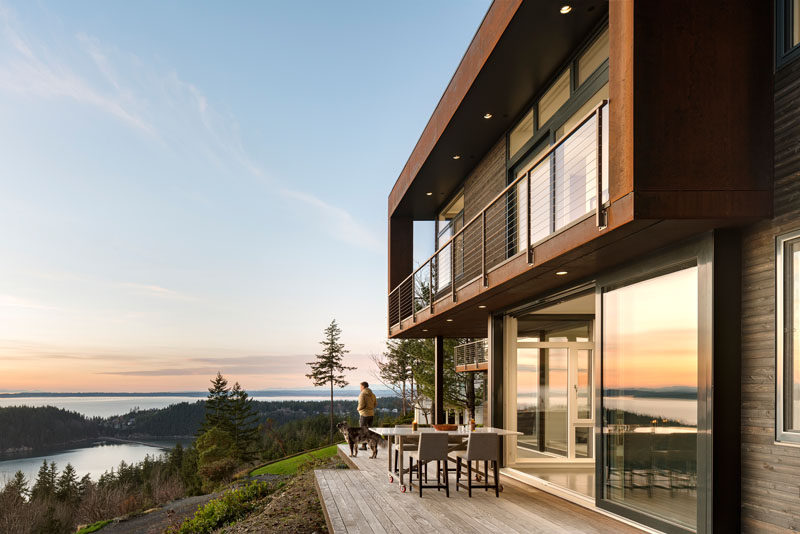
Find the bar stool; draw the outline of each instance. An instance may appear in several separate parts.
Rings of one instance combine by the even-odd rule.
[[[461,484],[460,480],[462,465],[462,457],[467,463],[467,475],[468,481],[466,486],[461,486],[467,488],[469,496],[471,497],[473,488],[482,488],[486,491],[491,488],[495,489],[496,497],[499,497],[498,465],[499,457],[499,438],[497,433],[478,433],[474,432],[469,435],[466,453],[457,457],[456,492]],[[472,461],[480,462],[484,460],[484,474],[485,484],[479,485],[473,484],[472,475]],[[489,484],[488,467],[490,461],[493,465],[494,484]],[[476,464],[477,470],[479,473],[479,464]]]
[[[424,432],[420,434],[418,448],[416,451],[412,451],[409,455],[409,476],[410,484],[413,485],[414,460],[417,459],[417,477],[419,488],[420,497],[422,497],[422,488],[436,488],[439,492],[443,487],[446,491],[446,495],[449,499],[449,474],[447,462],[448,442],[448,434],[436,432]],[[430,461],[437,461],[437,485],[423,485],[423,465],[425,474],[425,482],[427,482],[427,466]],[[444,465],[444,472],[442,477],[442,462]],[[441,479],[444,478],[444,485]]]

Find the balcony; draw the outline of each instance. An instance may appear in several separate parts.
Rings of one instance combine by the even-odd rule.
[[[482,339],[454,347],[455,372],[463,372],[484,371],[488,370],[487,339]]]
[[[490,286],[490,274],[504,265],[524,256],[532,265],[534,246],[571,227],[593,217],[597,226],[603,228],[606,224],[605,204],[608,200],[608,185],[604,179],[608,174],[608,145],[609,103],[604,99],[568,132],[521,171],[509,185],[388,294],[388,306],[390,335],[417,321],[419,313],[431,317],[443,301],[458,302],[458,291],[478,281],[484,289]]]

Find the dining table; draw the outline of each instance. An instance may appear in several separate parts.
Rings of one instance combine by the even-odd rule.
[[[445,433],[449,435],[448,456],[449,461],[457,462],[455,457],[450,457],[450,453],[466,450],[467,443],[470,435],[474,433],[495,433],[501,436],[522,435],[521,432],[490,426],[483,426],[470,430],[467,424],[452,430],[438,430],[432,427],[420,427],[416,430],[408,427],[369,427],[370,430],[388,439],[388,472],[389,482],[393,483],[396,476],[401,492],[406,492],[408,488],[405,483],[405,476],[409,471],[404,465],[404,444],[418,442],[420,434],[427,432]],[[399,453],[397,464],[393,466],[392,446],[397,447]]]

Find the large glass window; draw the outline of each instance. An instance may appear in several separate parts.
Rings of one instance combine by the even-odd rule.
[[[800,0],[776,0],[776,30],[775,34],[777,39],[776,45],[777,61],[777,65],[780,66],[797,57],[800,57]]]
[[[582,85],[600,66],[609,56],[609,35],[607,28],[578,59],[578,84]]]
[[[528,140],[532,138],[534,131],[534,123],[533,110],[529,111],[511,131],[509,135],[509,156],[513,156]]]
[[[570,95],[570,71],[566,70],[546,92],[539,101],[538,106],[538,123],[540,127],[548,121],[567,101]]]
[[[778,405],[777,438],[782,441],[800,442],[800,231],[778,238],[777,258],[778,274],[778,326],[776,339],[778,340]]]
[[[692,267],[603,292],[602,300],[603,351],[602,356],[602,426],[604,450],[603,483],[603,498],[618,505],[692,529],[696,528],[697,507],[698,383],[698,267]]]

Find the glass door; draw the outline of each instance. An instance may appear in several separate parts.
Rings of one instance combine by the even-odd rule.
[[[593,458],[594,415],[593,404],[594,395],[592,373],[594,343],[587,341],[576,342],[564,341],[521,341],[517,342],[518,379],[517,384],[517,428],[524,434],[518,440],[517,460],[552,458],[569,460]]]

